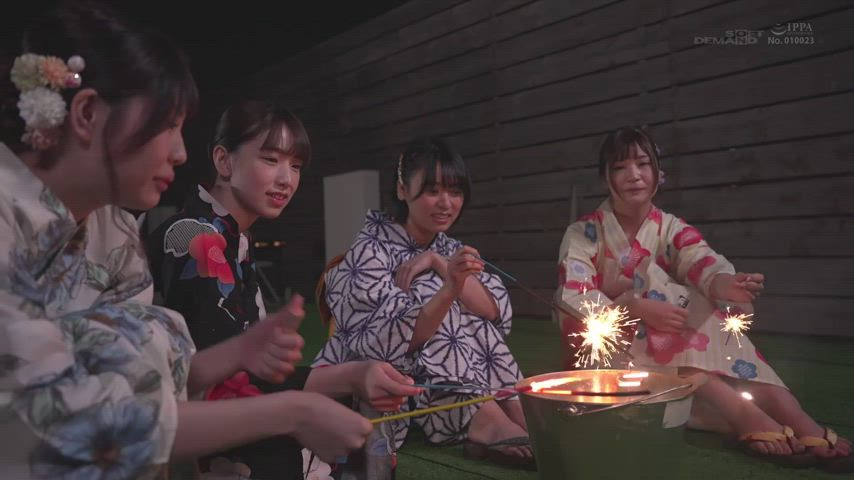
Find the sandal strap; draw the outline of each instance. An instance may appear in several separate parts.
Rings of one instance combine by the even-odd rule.
[[[788,426],[783,426],[783,432],[754,432],[743,434],[738,437],[738,442],[749,442],[758,441],[769,442],[780,441],[794,438],[794,431]]]
[[[804,436],[799,439],[800,443],[808,447],[824,447],[835,448],[838,440],[838,435],[832,429],[825,427],[824,437],[808,436]]]

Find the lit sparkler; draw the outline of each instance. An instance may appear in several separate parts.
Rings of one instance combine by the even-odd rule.
[[[623,338],[623,329],[638,323],[639,319],[629,319],[627,310],[623,307],[603,305],[600,298],[596,302],[588,301],[583,302],[581,307],[585,315],[582,321],[584,328],[580,333],[574,333],[569,336],[581,338],[581,343],[576,354],[576,367],[596,366],[600,365],[609,366],[613,354],[627,349],[631,342]]]
[[[727,315],[721,324],[721,332],[727,332],[728,334],[725,344],[725,346],[733,335],[736,338],[739,348],[741,348],[740,338],[749,328],[752,323],[752,314],[745,314],[741,313],[737,314],[731,314],[727,311]]]

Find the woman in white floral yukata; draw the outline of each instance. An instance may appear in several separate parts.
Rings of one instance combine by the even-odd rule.
[[[180,127],[197,100],[197,90],[184,57],[171,42],[157,34],[132,27],[106,6],[77,0],[43,14],[24,36],[22,55],[6,64],[12,74],[0,80],[0,243],[0,430],[2,434],[0,477],[17,479],[166,478],[169,459],[187,459],[274,435],[289,434],[329,461],[363,444],[372,427],[366,419],[318,393],[290,392],[219,402],[186,401],[188,392],[199,392],[243,369],[270,379],[291,373],[303,339],[280,326],[299,322],[302,306],[293,303],[282,316],[261,322],[242,335],[197,354],[180,314],[151,305],[151,278],[140,252],[134,219],[120,208],[143,210],[155,206],[174,175],[173,168],[187,160]]]
[[[851,453],[850,443],[811,419],[747,337],[731,338],[719,328],[728,305],[750,303],[763,289],[764,276],[759,273],[737,273],[731,263],[711,249],[696,228],[654,206],[652,200],[659,187],[660,174],[658,150],[650,135],[640,128],[624,127],[608,135],[600,148],[599,173],[611,193],[596,211],[569,225],[559,250],[560,278],[554,300],[582,316],[584,302],[623,306],[639,323],[630,350],[635,366],[687,374],[698,371],[709,372],[709,381],[697,391],[693,426],[737,435],[739,443],[755,455],[772,456],[788,465],[801,466],[819,461],[830,469],[851,469],[842,462]],[[571,334],[575,322],[563,317],[561,321],[563,335]],[[755,401],[744,401],[742,391],[750,391]]]

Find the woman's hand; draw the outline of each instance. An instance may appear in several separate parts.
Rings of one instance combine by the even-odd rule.
[[[466,281],[469,276],[482,272],[484,268],[484,264],[480,257],[479,253],[475,248],[468,246],[463,246],[455,252],[453,256],[448,259],[447,273],[445,279],[445,284],[449,286],[453,292],[458,295],[461,293]]]
[[[428,250],[401,264],[396,271],[394,279],[394,284],[403,291],[408,292],[412,282],[415,277],[428,270],[437,270],[437,263],[443,261],[438,253]]]
[[[684,330],[689,314],[688,310],[662,301],[640,298],[633,301],[629,306],[629,313],[631,317],[638,318],[650,327],[656,330],[668,333],[680,333]]]
[[[745,303],[752,302],[760,293],[764,288],[764,275],[760,273],[744,273],[740,272],[734,275],[723,273],[715,275],[709,287],[710,297],[714,300],[720,300],[738,303]]]
[[[238,363],[241,370],[246,370],[263,379],[272,383],[282,383],[295,369],[295,364],[302,359],[301,350],[304,344],[302,337],[296,332],[305,314],[303,307],[304,299],[299,295],[295,295],[288,304],[283,308],[259,321],[238,337],[240,342]]]
[[[296,419],[294,431],[290,433],[300,444],[314,453],[322,460],[328,463],[333,463],[338,459],[363,446],[374,426],[364,417],[336,401],[317,393],[301,392],[283,392],[289,394],[298,396],[299,408],[295,411],[283,411],[280,415],[289,416]]]
[[[355,382],[353,390],[360,399],[368,401],[373,409],[380,412],[398,411],[405,401],[407,397],[417,395],[421,392],[421,388],[413,387],[414,380],[398,371],[388,363],[372,360],[361,362],[365,364]]]

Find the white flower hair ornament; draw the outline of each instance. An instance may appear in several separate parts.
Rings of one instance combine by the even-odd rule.
[[[85,69],[85,63],[82,57],[75,55],[69,58],[67,62],[57,57],[27,53],[16,58],[10,73],[10,78],[20,93],[17,105],[21,117],[25,123],[25,132],[20,140],[29,145],[35,150],[46,150],[56,145],[61,137],[61,127],[67,114],[66,104],[59,92],[66,89],[79,88],[82,82],[81,72]]]

